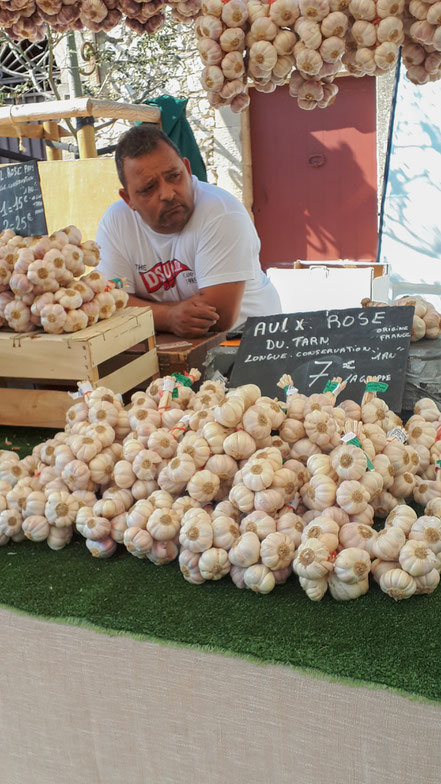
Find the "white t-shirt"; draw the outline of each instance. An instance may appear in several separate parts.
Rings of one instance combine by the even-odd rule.
[[[98,269],[109,278],[127,278],[127,292],[148,300],[162,302],[186,299],[204,288],[230,282],[246,281],[245,289],[237,325],[245,321],[248,316],[272,315],[281,312],[280,300],[275,288],[261,269],[259,261],[260,241],[247,211],[236,198],[219,187],[201,182],[193,175],[195,208],[188,222],[179,233],[161,234],[154,231],[122,200],[111,205],[104,214],[99,224],[96,239],[100,247],[101,259]]]

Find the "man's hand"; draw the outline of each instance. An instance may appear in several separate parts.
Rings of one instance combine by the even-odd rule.
[[[201,294],[197,294],[187,299],[173,304],[170,308],[170,325],[169,330],[178,336],[200,337],[204,335],[215,325],[219,318],[216,308],[205,301]]]
[[[130,295],[128,305],[140,307],[148,305],[152,308],[156,332],[170,332],[181,337],[200,337],[206,334],[211,329],[216,329],[216,325],[219,319],[219,315],[214,305],[208,303],[205,297],[199,293],[189,298],[178,302],[173,301],[160,303]]]

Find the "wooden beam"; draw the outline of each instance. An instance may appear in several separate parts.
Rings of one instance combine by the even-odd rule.
[[[46,139],[56,141],[63,137],[71,137],[72,135],[70,131],[51,121],[50,125],[54,128],[53,133],[49,132],[41,125],[28,123],[6,124],[4,125],[0,123],[1,135],[3,137],[14,138],[23,138]],[[58,135],[54,135],[56,128]]]
[[[16,122],[21,122],[54,120],[72,117],[86,117],[90,116],[113,119],[123,119],[131,121],[137,120],[159,124],[161,120],[160,108],[153,106],[128,104],[120,102],[93,99],[88,97],[59,101],[53,101],[9,106],[0,108],[0,130],[3,125],[10,125]]]
[[[251,143],[250,118],[249,108],[248,108],[240,114],[240,123],[241,121],[240,131],[242,147],[242,175],[243,179],[242,194],[242,201],[254,223],[254,216],[252,211],[253,201],[253,182],[252,159]]]
[[[59,141],[59,134],[58,130],[59,126],[55,121],[47,121],[43,123],[43,127],[46,132],[50,136],[50,140],[55,141]],[[62,150],[58,148],[54,148],[46,145],[46,156],[48,161],[62,160]]]
[[[77,138],[79,154],[80,159],[91,158],[97,158],[97,152],[95,134],[94,125],[85,125],[77,129]]]

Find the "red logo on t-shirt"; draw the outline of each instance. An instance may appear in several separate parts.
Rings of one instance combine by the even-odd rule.
[[[146,288],[149,293],[154,293],[163,286],[166,291],[175,286],[177,277],[181,272],[191,270],[188,266],[176,259],[172,259],[164,263],[159,262],[146,272],[140,272],[141,277]]]

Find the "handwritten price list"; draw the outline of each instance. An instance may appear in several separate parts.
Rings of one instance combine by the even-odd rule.
[[[334,311],[321,311],[248,319],[231,376],[231,387],[246,383],[257,383],[263,394],[273,396],[277,390],[276,383],[283,373],[291,374],[299,391],[306,394],[321,392],[333,376],[340,376],[348,385],[339,399],[352,398],[359,402],[364,391],[367,376],[374,375],[387,386],[381,395],[393,410],[399,411],[403,394],[414,307],[385,307]]]
[[[30,236],[46,234],[47,230],[42,194],[37,165],[35,161],[0,167],[0,231],[11,229],[23,236]]]

